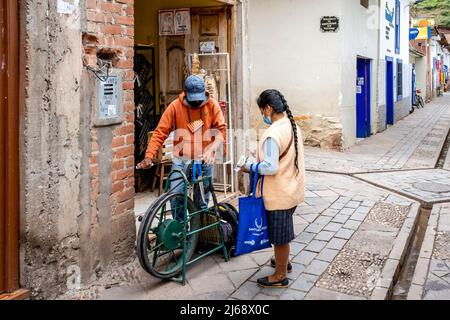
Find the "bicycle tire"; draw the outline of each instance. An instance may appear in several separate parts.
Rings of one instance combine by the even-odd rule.
[[[182,259],[175,258],[175,264],[173,268],[164,272],[157,270],[155,260],[158,259],[158,251],[154,252],[157,257],[153,257],[153,263],[150,262],[149,253],[150,245],[151,245],[149,237],[152,228],[153,222],[158,214],[170,201],[175,199],[184,200],[184,193],[166,193],[157,199],[150,207],[145,214],[139,229],[137,240],[137,254],[140,264],[145,271],[155,277],[162,279],[169,279],[178,275],[183,269]],[[187,240],[186,262],[188,262],[193,256],[199,240],[199,233],[191,235],[189,240]],[[189,230],[194,230],[199,229],[201,224],[200,217],[201,216],[197,215],[190,220]],[[198,211],[192,199],[188,198],[187,200],[188,212],[192,213]],[[161,245],[159,237],[157,229],[153,239],[154,241],[156,238],[156,247]],[[182,250],[182,245],[180,243],[176,250]],[[159,222],[158,227],[159,229],[161,221]],[[162,214],[166,215],[166,211]]]

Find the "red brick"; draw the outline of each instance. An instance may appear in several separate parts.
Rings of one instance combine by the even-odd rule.
[[[112,142],[112,146],[113,150],[115,148],[121,147],[125,145],[125,138],[121,136],[117,136],[113,138]]]
[[[132,38],[135,34],[135,30],[134,27],[127,27],[124,34],[128,36],[132,36]]]
[[[135,132],[134,124],[126,124],[128,125],[124,125],[118,128],[114,131],[114,135],[118,136],[122,136],[127,135]]]
[[[132,168],[135,164],[135,160],[134,156],[130,156],[132,157],[128,157],[126,160],[126,167],[128,168]],[[134,139],[134,134],[133,136],[133,141]]]
[[[98,163],[97,154],[97,152],[95,155],[91,155],[90,160],[90,164],[96,164]]]
[[[124,182],[122,179],[121,181],[117,181],[113,183],[112,188],[112,192],[113,194],[119,192],[123,190],[125,186],[124,187]]]
[[[134,4],[134,0],[116,0],[117,3],[132,4]]]
[[[129,210],[135,209],[134,208],[134,198],[133,198],[129,200],[119,204],[116,207],[115,214],[118,215],[126,212]]]
[[[126,81],[122,83],[122,86],[123,90],[130,90],[134,89],[134,82],[132,81]],[[134,104],[132,104],[133,106],[133,111],[134,109]],[[125,107],[124,108],[125,110]]]
[[[114,159],[120,159],[125,158],[134,154],[134,145],[130,145],[128,146],[119,148],[115,150],[114,155]]]
[[[126,180],[125,186],[128,188],[134,188],[135,186],[135,181],[134,177],[130,177],[130,178]]]
[[[117,3],[106,2],[101,4],[101,10],[105,12],[118,13],[120,13],[122,10],[122,5]]]
[[[134,174],[134,168],[128,168],[130,169],[126,169],[115,171],[112,172],[112,177],[113,181],[123,180],[126,178],[132,177]]]
[[[133,61],[130,59],[126,60],[122,60],[117,63],[116,67],[120,69],[133,69]]]
[[[107,24],[101,26],[101,32],[106,33],[104,34],[109,34],[120,35],[122,32],[122,27],[117,25],[111,25]]]
[[[94,0],[86,0],[86,8],[89,9],[95,9],[97,8],[97,4],[96,2],[98,1]]]
[[[113,171],[124,169],[124,167],[125,161],[122,159],[118,159],[120,160],[114,160],[112,164],[112,170],[115,170]]]
[[[125,11],[127,15],[134,15],[134,7],[130,6],[127,6],[126,10]]]
[[[135,192],[134,188],[131,188],[127,189],[117,193],[117,194],[115,197],[118,203],[120,203],[124,202],[133,198],[135,194]]]
[[[114,18],[116,24],[127,25],[127,26],[134,25],[134,17],[130,16],[119,16],[115,15]]]
[[[91,175],[96,176],[98,176],[99,172],[99,170],[98,165],[91,165],[90,171]]]
[[[123,110],[125,113],[132,112],[135,110],[135,104],[133,102],[129,101],[127,102],[125,102],[123,106]],[[125,82],[124,84],[126,84]],[[124,88],[125,90],[125,87]]]
[[[130,38],[115,37],[114,42],[116,46],[134,47],[134,40]]]
[[[126,121],[131,123],[135,121],[135,116],[134,112],[129,112],[131,113],[125,113],[125,119]]]
[[[130,70],[126,72],[125,79],[128,80],[134,80],[135,72],[132,70]],[[132,51],[134,51],[133,49]]]

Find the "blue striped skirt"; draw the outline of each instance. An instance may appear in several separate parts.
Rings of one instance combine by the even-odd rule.
[[[272,211],[266,210],[266,214],[268,227],[268,234],[270,243],[274,245],[283,245],[289,243],[295,239],[293,217],[293,215],[297,207],[286,210],[278,210]]]

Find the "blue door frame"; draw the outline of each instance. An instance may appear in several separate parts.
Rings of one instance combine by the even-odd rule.
[[[386,125],[393,125],[394,123],[394,65],[393,61],[394,62],[393,58],[390,57],[386,57],[386,64],[387,62],[386,69]]]
[[[371,136],[371,82],[370,84],[371,73],[370,69],[371,65],[371,61],[369,59],[357,58],[357,91],[356,98],[357,102],[356,106],[357,130],[357,138],[365,138]]]

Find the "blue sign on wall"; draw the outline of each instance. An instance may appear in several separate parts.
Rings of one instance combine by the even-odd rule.
[[[409,33],[409,40],[415,40],[419,34],[420,31],[419,28],[410,28]]]

